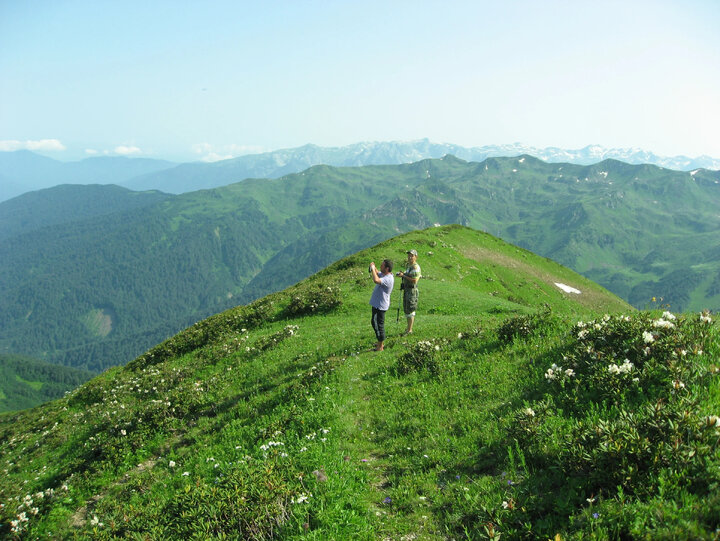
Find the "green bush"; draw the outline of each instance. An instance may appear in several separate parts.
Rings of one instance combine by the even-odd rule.
[[[334,286],[329,286],[320,284],[315,286],[302,289],[293,295],[284,313],[285,317],[295,317],[320,313],[326,313],[336,308],[342,304],[340,287]]]
[[[501,343],[508,344],[512,342],[517,338],[524,339],[534,334],[539,328],[547,325],[551,319],[551,313],[547,310],[539,314],[534,314],[518,316],[508,319],[501,324],[497,331],[498,337]]]
[[[695,317],[676,316],[666,311],[661,317],[646,312],[635,316],[606,316],[598,320],[578,323],[572,330],[571,349],[544,371],[545,396],[517,411],[510,433],[517,443],[517,455],[523,457],[525,481],[514,488],[514,528],[521,528],[522,523],[545,524],[538,533],[550,535],[562,528],[587,531],[601,524],[600,516],[623,517],[624,524],[615,524],[605,535],[614,538],[630,538],[637,534],[636,524],[647,523],[652,512],[646,504],[659,495],[665,500],[685,501],[689,509],[703,502],[715,502],[695,519],[709,532],[720,526],[720,504],[717,498],[706,500],[720,489],[720,473],[714,465],[720,457],[720,412],[709,413],[700,408],[701,398],[717,375],[717,368],[710,363],[706,351],[713,346],[714,330],[707,316]]]
[[[439,355],[443,341],[433,339],[431,340],[422,340],[415,343],[410,346],[407,352],[402,355],[398,358],[396,367],[399,374],[406,374],[412,371],[418,370],[424,370],[436,375],[440,370]]]

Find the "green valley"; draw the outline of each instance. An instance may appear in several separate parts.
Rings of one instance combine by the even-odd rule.
[[[0,354],[0,412],[30,408],[47,401],[59,398],[63,396],[91,378],[93,374],[83,370],[46,363],[26,356],[4,354]]]

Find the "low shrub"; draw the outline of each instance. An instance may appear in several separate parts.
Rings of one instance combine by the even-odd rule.
[[[534,314],[517,316],[504,321],[497,330],[498,338],[501,343],[508,344],[512,342],[517,338],[523,339],[532,335],[540,328],[547,325],[552,319],[551,312],[547,310],[539,314]]]
[[[342,304],[340,287],[335,286],[317,285],[303,289],[294,294],[284,312],[284,317],[295,317],[320,313],[326,313],[336,308]]]
[[[442,340],[422,340],[415,343],[410,346],[407,352],[400,356],[397,361],[396,367],[399,374],[406,374],[415,370],[424,370],[429,372],[434,375],[438,373],[440,369],[440,365],[438,357],[441,350]]]
[[[627,524],[615,526],[611,538],[632,538],[634,525],[652,520],[646,503],[659,496],[666,501],[686,501],[689,510],[720,489],[720,474],[715,465],[720,455],[720,411],[709,412],[701,404],[717,373],[706,352],[714,347],[715,332],[708,316],[676,316],[666,311],[662,316],[644,313],[633,316],[610,316],[574,325],[569,349],[544,372],[545,396],[517,410],[509,435],[517,442],[517,454],[523,457],[526,481],[512,489],[515,509],[511,515],[514,526],[506,525],[506,533],[527,523],[539,525],[538,534],[551,535],[564,528],[575,532],[592,527],[601,515],[621,515],[627,519]],[[703,510],[702,526],[711,532],[720,526],[720,508],[715,498],[714,509]]]

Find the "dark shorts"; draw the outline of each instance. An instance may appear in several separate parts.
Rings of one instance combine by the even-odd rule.
[[[407,288],[403,290],[403,309],[405,314],[411,314],[417,310],[419,292],[417,288]]]

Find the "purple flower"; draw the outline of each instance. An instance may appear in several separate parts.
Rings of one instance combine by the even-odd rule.
[[[599,517],[599,513],[596,512],[592,514],[593,518],[597,519]]]
[[[390,504],[392,501],[390,497],[386,497],[383,501],[383,503],[388,504]]]

